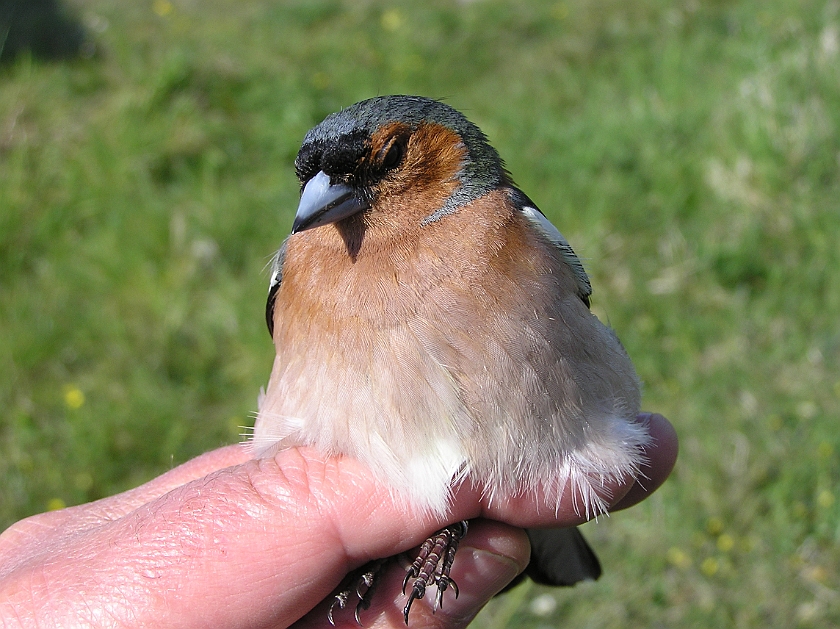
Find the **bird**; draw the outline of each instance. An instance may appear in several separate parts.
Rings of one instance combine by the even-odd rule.
[[[260,400],[250,445],[256,456],[268,456],[288,447],[305,446],[358,459],[389,487],[396,498],[431,513],[446,515],[455,486],[467,482],[479,487],[489,502],[540,490],[557,509],[565,491],[572,491],[576,507],[589,517],[607,511],[606,497],[599,493],[606,481],[638,477],[650,435],[635,419],[640,407],[640,379],[616,334],[590,311],[591,284],[582,263],[561,233],[517,185],[483,132],[460,112],[440,100],[407,94],[372,97],[330,114],[306,134],[293,165],[302,190],[291,232],[272,259],[266,319],[276,352],[268,384]],[[533,551],[527,574],[542,584],[567,585],[601,576],[601,563],[577,529],[528,531]],[[412,602],[424,596],[427,586],[437,586],[436,607],[449,586],[458,592],[448,573],[468,523],[454,523],[426,542],[405,577],[412,590],[404,610],[406,624]],[[371,603],[360,593],[357,614]],[[346,591],[335,600],[344,608]]]

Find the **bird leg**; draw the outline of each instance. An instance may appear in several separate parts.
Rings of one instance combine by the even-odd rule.
[[[460,540],[466,535],[468,524],[465,520],[442,529],[426,540],[421,546],[417,556],[406,572],[402,590],[404,595],[410,581],[411,591],[404,609],[404,618],[407,626],[411,606],[414,600],[424,598],[428,586],[435,584],[436,590],[434,609],[442,607],[444,592],[451,586],[457,599],[459,595],[458,585],[450,578],[450,572]],[[361,626],[360,613],[370,607],[372,595],[382,566],[392,558],[386,558],[370,562],[358,570],[350,573],[335,596],[328,612],[328,619],[331,625],[335,626],[333,615],[335,608],[344,609],[353,595],[358,600],[355,611],[355,620]]]
[[[411,606],[414,600],[424,598],[426,587],[434,583],[437,589],[434,608],[442,607],[444,591],[451,585],[457,599],[459,594],[457,584],[449,577],[451,568],[460,540],[466,535],[468,527],[467,521],[462,521],[445,528],[426,540],[421,547],[417,556],[407,571],[403,585],[403,594],[408,584],[414,578],[411,591],[404,609],[404,619],[407,626]]]

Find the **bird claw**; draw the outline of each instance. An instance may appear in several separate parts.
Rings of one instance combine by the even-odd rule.
[[[367,599],[361,599],[357,605],[354,613],[354,617],[357,623],[361,628],[362,624],[360,616],[362,611],[367,610],[370,606],[370,601]]]
[[[416,599],[422,599],[425,595],[425,583],[417,579],[414,584],[404,609],[404,621],[407,626],[409,622],[409,615],[412,603]]]
[[[332,626],[335,626],[333,614],[336,607],[344,610],[352,593],[358,600],[354,613],[355,619],[358,625],[362,626],[360,614],[371,606],[371,599],[380,569],[387,559],[381,559],[370,562],[357,571],[352,572],[345,580],[342,589],[336,594],[327,614],[328,620]]]
[[[411,592],[404,608],[404,621],[408,625],[410,609],[414,600],[424,598],[427,585],[435,584],[437,591],[433,611],[442,608],[444,591],[451,585],[457,599],[459,595],[459,588],[449,575],[460,540],[466,535],[468,527],[466,520],[446,527],[425,541],[421,547],[417,557],[408,569],[403,584],[403,594],[409,582],[413,579]]]
[[[335,596],[333,601],[329,608],[327,616],[329,621],[330,625],[335,626],[333,614],[335,607],[337,606],[341,609],[345,608],[347,603],[347,599],[349,595],[349,590],[343,590]]]
[[[451,586],[454,592],[456,600],[459,596],[459,589],[455,581],[447,575],[440,575],[436,580],[436,587],[437,591],[434,609],[442,608],[443,602],[443,597],[444,593],[449,586]]]

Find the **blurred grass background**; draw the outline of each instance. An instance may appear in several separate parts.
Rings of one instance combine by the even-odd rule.
[[[636,0],[414,2],[174,0],[75,0],[67,6],[85,30],[78,58],[56,62],[17,49],[0,69],[0,527],[46,509],[90,501],[134,486],[203,451],[238,440],[269,373],[273,351],[263,318],[268,259],[290,229],[298,192],[291,165],[304,132],[331,111],[379,93],[414,93],[444,98],[482,127],[504,158],[518,183],[563,231],[587,265],[594,287],[594,310],[617,329],[645,382],[645,407],[671,417],[683,441],[674,477],[646,504],[585,527],[606,568],[601,581],[561,592],[527,585],[493,602],[474,624],[479,627],[840,627],[840,326],[840,4],[835,0]]]

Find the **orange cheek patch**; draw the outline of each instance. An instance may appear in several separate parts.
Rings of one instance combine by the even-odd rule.
[[[373,212],[369,213],[366,220],[369,225],[375,225],[391,234],[400,233],[404,236],[410,231],[418,227],[424,218],[442,206],[459,184],[458,177],[467,154],[466,147],[458,134],[440,125],[432,123],[423,123],[413,130],[401,123],[389,123],[377,131],[372,138],[372,156],[387,146],[395,134],[410,132],[401,164],[386,176],[378,185],[375,195],[376,201]]]
[[[447,128],[433,123],[426,123],[418,127],[411,139],[406,157],[406,170],[410,170],[416,183],[422,185],[430,185],[453,179],[459,173],[466,155],[466,147],[458,134]]]
[[[411,185],[438,183],[454,176],[459,172],[466,154],[466,148],[458,134],[444,126],[434,123],[422,123],[413,131],[408,125],[398,122],[391,122],[380,127],[371,137],[371,151],[367,159],[374,160],[391,142],[396,137],[408,141],[406,154],[403,163],[395,174],[396,179],[410,179]]]
[[[466,156],[466,149],[460,137],[454,132],[440,125],[425,122],[412,132],[408,127],[401,123],[389,123],[378,130],[372,137],[371,159],[380,154],[389,144],[395,135],[409,138],[402,164],[382,182],[380,193],[395,195],[409,190],[417,191],[454,181]]]

